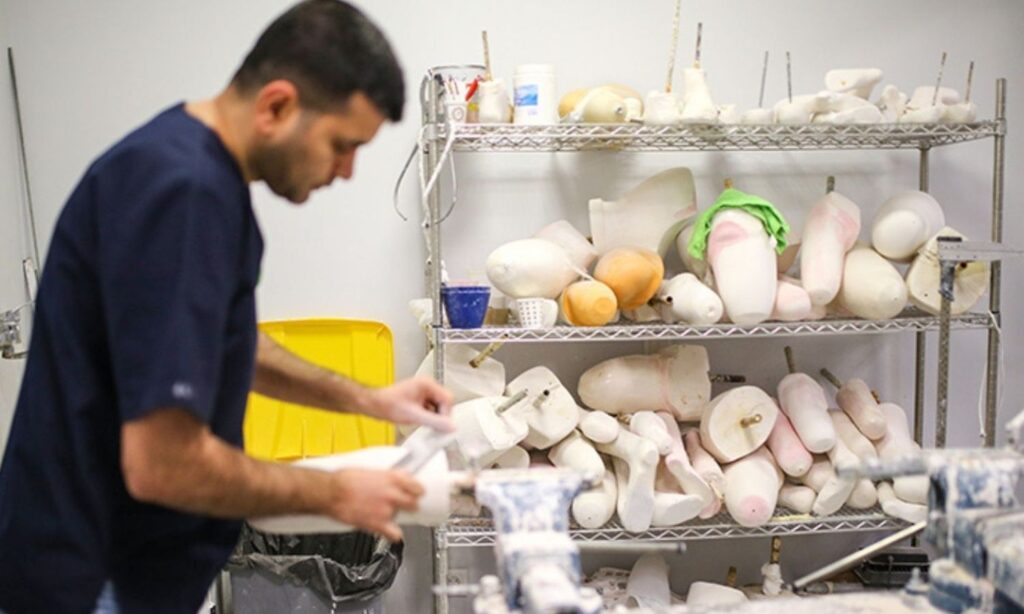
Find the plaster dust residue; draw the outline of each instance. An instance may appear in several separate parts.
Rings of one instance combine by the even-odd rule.
[[[688,608],[684,606],[675,607],[670,611],[674,614],[799,614],[879,614],[938,614],[942,612],[919,600],[906,600],[903,594],[899,592],[887,593],[859,592],[847,594],[812,597],[758,600],[730,606],[705,608]]]

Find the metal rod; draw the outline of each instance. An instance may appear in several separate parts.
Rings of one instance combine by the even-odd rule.
[[[484,56],[485,66],[485,80],[492,81],[491,61],[490,57],[488,35],[486,30],[482,30],[482,39]]]
[[[527,397],[527,390],[523,389],[505,401],[495,408],[495,413],[500,414],[514,406]]]
[[[738,571],[735,566],[729,566],[724,584],[730,587],[735,587],[737,581]]]
[[[791,105],[792,101],[792,85],[791,66],[791,62],[790,53],[788,50],[786,53],[786,61],[787,83],[787,89],[788,101]]]
[[[969,64],[965,96],[965,102],[968,103],[970,102],[972,86],[974,67],[974,62],[972,59]]]
[[[746,428],[761,423],[763,420],[763,414],[754,414],[754,415],[743,418],[740,422],[741,427]]]
[[[942,81],[944,68],[946,62],[947,54],[944,50],[941,57],[939,70],[935,88],[933,94],[932,106],[936,105],[938,101],[938,96]]]
[[[32,254],[37,270],[41,262],[38,244],[38,235],[35,218],[34,206],[28,164],[23,122],[13,48],[8,46],[7,53],[16,123],[20,158],[24,183],[31,236],[32,248]]]
[[[504,345],[504,341],[496,341],[491,343],[487,346],[475,357],[469,363],[472,368],[477,369],[493,354]]]
[[[925,416],[924,412],[925,394],[925,380],[927,368],[927,337],[925,332],[918,332],[916,336],[915,351],[915,382],[914,405],[914,420],[913,424],[914,440],[920,445],[924,444],[923,435]],[[930,147],[924,146],[919,149],[919,191],[928,192],[930,177]]]
[[[787,364],[788,372],[791,374],[796,373],[796,365],[794,356],[792,348],[789,346],[785,346],[784,351]]]
[[[950,311],[951,299],[940,291],[939,355],[938,374],[936,421],[934,439],[934,447],[940,449],[946,446],[948,406],[949,368],[950,322]],[[950,265],[940,262],[944,270]],[[948,275],[952,278],[953,272],[949,271]],[[945,271],[941,275],[946,276]]]
[[[684,554],[687,549],[685,542],[632,542],[628,541],[620,542],[604,542],[584,541],[586,542],[574,542],[582,553],[596,552],[609,553],[644,554],[650,553],[671,554]]]
[[[827,177],[826,184],[826,193],[832,193],[835,189],[835,177],[831,175]]]
[[[1000,348],[1001,343],[997,329],[990,327],[988,333],[987,369],[984,423],[985,427],[984,446],[989,447],[995,446],[996,426],[997,422]],[[992,219],[992,242],[1002,243],[1003,225],[1004,174],[1005,156],[1005,137],[1004,130],[1000,130],[995,137],[994,156]],[[990,274],[989,307],[997,326],[1001,324],[1001,263],[997,261],[991,264]],[[1006,115],[1006,78],[999,78],[996,83],[996,99],[995,120],[1004,126]]]
[[[848,569],[856,565],[889,546],[897,543],[918,534],[926,528],[928,521],[921,521],[870,545],[866,546],[855,552],[819,570],[800,578],[793,583],[794,589],[800,589],[808,585]]]
[[[675,61],[677,53],[681,6],[681,0],[676,0],[673,22],[670,49],[668,68],[665,89],[665,93],[671,93]]]
[[[698,22],[697,27],[696,47],[695,54],[695,61],[694,66],[698,68],[700,67],[701,56],[702,34],[702,29],[703,25],[702,22]]]
[[[781,559],[781,550],[782,544],[780,536],[773,536],[771,543],[771,550],[769,563],[774,564],[779,564]]]
[[[708,377],[712,383],[744,383],[747,381],[745,375],[727,374],[713,374]]]
[[[758,108],[763,108],[764,98],[769,57],[769,51],[766,49],[764,56],[758,103]]]
[[[833,373],[826,368],[822,368],[820,371],[821,375],[833,385],[836,389],[841,389],[844,383],[836,377]]]

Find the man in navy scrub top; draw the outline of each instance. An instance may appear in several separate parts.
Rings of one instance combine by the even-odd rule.
[[[290,402],[450,430],[450,394],[430,379],[409,379],[384,389],[370,389],[302,361],[258,332],[254,295],[264,243],[250,203],[249,183],[260,181],[293,204],[306,201],[313,190],[352,176],[356,149],[373,138],[384,120],[399,121],[404,103],[403,75],[389,44],[377,27],[355,8],[339,0],[306,0],[283,14],[263,33],[225,90],[214,99],[178,104],[157,115],[100,156],[86,172],[59,216],[42,276],[26,370],[0,474],[0,610],[8,614],[121,612],[194,614],[236,543],[242,518],[297,513],[323,514],[396,541],[402,535],[392,519],[396,511],[415,509],[423,487],[404,472],[352,469],[329,473],[272,464],[247,457],[241,449],[243,416],[249,390]]]

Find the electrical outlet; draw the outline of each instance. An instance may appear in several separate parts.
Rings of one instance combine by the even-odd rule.
[[[465,568],[451,568],[447,574],[447,581],[449,585],[465,586],[469,584],[469,571]]]

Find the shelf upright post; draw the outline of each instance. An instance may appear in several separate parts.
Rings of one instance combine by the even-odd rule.
[[[996,424],[998,405],[998,380],[1000,344],[999,331],[1001,324],[1000,302],[1001,298],[1001,263],[996,261],[991,263],[991,276],[989,296],[989,309],[995,321],[989,327],[988,336],[984,426],[985,424],[984,446],[992,448],[995,444]],[[999,126],[994,139],[994,157],[992,205],[992,241],[997,244],[1002,242],[1003,220],[1005,130],[1006,78],[999,78],[996,82],[996,99],[995,120]]]
[[[444,349],[442,341],[442,328],[443,324],[441,295],[441,238],[439,221],[440,217],[440,181],[434,185],[429,194],[424,195],[427,200],[427,210],[423,223],[426,236],[427,258],[427,287],[432,303],[432,335],[434,355],[433,373],[438,382],[444,382]],[[434,558],[433,576],[434,586],[446,587],[448,571],[448,549],[443,528],[432,531],[432,546]],[[428,73],[426,86],[428,98],[424,101],[424,113],[427,126],[433,129],[438,126],[441,115],[437,105],[440,94],[437,79]],[[421,141],[421,155],[425,156],[425,175],[431,177],[440,159],[436,132],[428,130]],[[435,593],[435,614],[448,614],[447,596],[443,590]]]
[[[915,360],[914,426],[914,439],[919,445],[923,445],[924,407],[925,395],[926,351],[926,333],[922,331],[916,334]],[[929,177],[930,145],[922,143],[919,149],[919,191],[928,192],[929,188]]]

